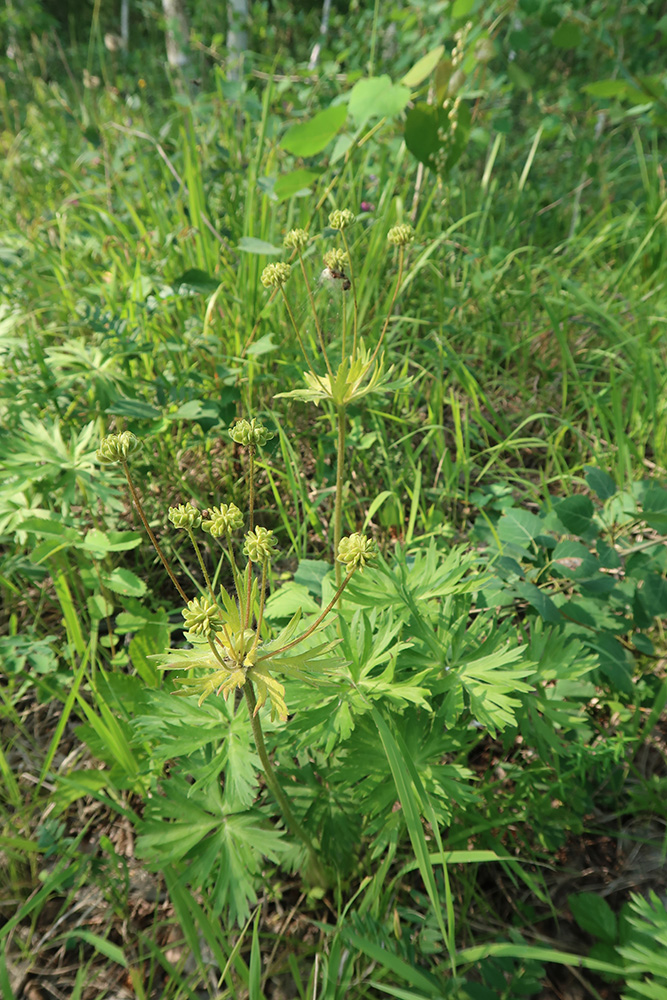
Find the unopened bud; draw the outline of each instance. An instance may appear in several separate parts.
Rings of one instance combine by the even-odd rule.
[[[289,278],[291,271],[290,265],[284,262],[278,262],[267,265],[264,269],[261,275],[261,281],[264,287],[268,288],[272,287],[276,288],[282,286]]]
[[[244,554],[253,562],[260,563],[268,562],[277,550],[277,543],[273,535],[273,531],[261,526],[257,526],[253,531],[249,531],[246,535],[243,550]]]
[[[354,213],[348,209],[341,210],[335,210],[330,213],[329,218],[329,226],[333,229],[342,231],[354,222]]]
[[[189,529],[198,529],[202,523],[202,517],[201,512],[190,503],[184,505],[182,504],[168,509],[168,518],[173,523],[176,528]]]
[[[338,547],[338,561],[345,565],[348,573],[358,569],[362,570],[369,561],[375,557],[376,553],[375,542],[367,537],[358,533],[354,533],[349,536],[342,538]]]
[[[139,446],[139,442],[135,435],[128,431],[117,434],[112,434],[105,437],[102,441],[96,455],[98,461],[104,464],[108,464],[126,461],[127,457]]]

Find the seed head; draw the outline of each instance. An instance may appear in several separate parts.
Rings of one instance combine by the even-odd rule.
[[[173,523],[176,528],[193,530],[199,528],[202,523],[202,516],[200,512],[191,502],[168,508],[168,518]]]
[[[342,271],[349,264],[349,258],[347,252],[339,248],[328,250],[323,256],[323,260],[326,267],[332,271]]]
[[[128,431],[117,434],[112,434],[105,437],[102,441],[96,455],[98,461],[103,464],[110,464],[125,461],[130,454],[139,446],[139,442],[135,435]]]
[[[233,441],[245,447],[262,447],[275,435],[254,418],[250,421],[244,419],[240,420],[229,429],[229,434]]]
[[[290,265],[284,262],[278,262],[267,265],[264,269],[261,275],[261,281],[264,287],[268,288],[272,287],[277,288],[283,285],[289,278],[291,271]]]
[[[210,508],[209,519],[202,521],[202,527],[203,531],[211,534],[211,536],[216,538],[229,536],[234,531],[242,527],[243,521],[243,515],[237,506],[232,503],[228,504],[223,503],[218,507]]]
[[[343,230],[353,223],[355,217],[353,212],[347,208],[342,210],[335,210],[330,213],[329,218],[329,226],[333,229],[342,231]]]
[[[207,636],[212,632],[219,631],[222,627],[218,617],[218,609],[207,597],[200,597],[188,602],[187,607],[181,611],[184,620],[186,630],[193,633]]]
[[[244,554],[253,562],[260,563],[268,562],[277,550],[277,544],[272,531],[261,526],[257,526],[253,531],[249,531],[246,535],[243,550]]]
[[[296,250],[299,252],[307,246],[309,240],[309,236],[306,230],[302,229],[292,229],[285,235],[283,242],[284,247]]]
[[[376,556],[376,548],[374,540],[358,533],[354,533],[349,536],[342,538],[339,543],[337,560],[344,564],[348,572],[352,572],[358,569],[362,570],[370,560]]]
[[[396,246],[406,246],[414,240],[414,232],[411,226],[407,224],[401,224],[389,230],[387,237],[389,243]]]

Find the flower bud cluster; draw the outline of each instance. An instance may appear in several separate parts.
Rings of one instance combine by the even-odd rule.
[[[396,246],[406,246],[414,240],[414,232],[411,225],[406,224],[401,224],[390,229],[387,235],[387,239],[390,244]]]
[[[376,548],[374,540],[358,533],[354,533],[349,536],[342,538],[338,547],[338,561],[344,564],[349,574],[358,569],[362,571],[368,562],[376,556]]]
[[[455,140],[458,127],[458,114],[461,101],[460,96],[453,99],[447,97],[443,103],[443,108],[447,113],[449,124],[449,128],[440,127],[437,132],[437,137],[440,144],[437,152],[434,157],[434,166],[437,171],[443,172],[446,166],[446,162],[451,150],[451,147]]]
[[[291,271],[290,265],[284,262],[278,262],[267,265],[262,272],[261,277],[261,281],[264,287],[268,288],[272,287],[277,288],[283,285],[289,279]]]
[[[342,210],[335,210],[330,213],[329,218],[329,224],[330,228],[341,231],[350,226],[354,221],[354,213],[348,209],[344,209]]]
[[[275,435],[254,418],[250,421],[242,418],[229,429],[230,436],[234,442],[244,447],[262,447]]]
[[[259,563],[265,563],[269,561],[276,552],[278,547],[272,531],[261,526],[257,526],[255,529],[250,531],[246,534],[243,548],[243,552],[252,562]]]
[[[195,634],[206,636],[221,629],[221,624],[218,617],[219,612],[215,604],[205,596],[188,601],[186,608],[181,611],[184,621],[186,630]]]
[[[345,267],[349,264],[349,258],[346,251],[339,248],[328,250],[323,256],[323,260],[325,265],[329,270],[339,272],[343,271]]]
[[[307,231],[303,229],[291,229],[284,238],[283,243],[285,248],[296,250],[299,252],[305,248],[309,241],[309,236]]]
[[[109,464],[126,461],[129,455],[138,448],[139,442],[135,435],[128,431],[117,434],[112,434],[104,437],[96,454],[97,460],[103,464]]]
[[[473,27],[472,22],[468,21],[463,27],[456,32],[454,36],[455,40],[455,46],[452,52],[451,60],[453,69],[456,70],[460,65],[463,60],[465,45],[469,34]]]
[[[202,530],[215,538],[228,537],[232,532],[241,528],[243,524],[243,516],[239,508],[234,503],[228,504],[223,503],[218,507],[210,507],[208,519],[202,521]]]
[[[202,522],[202,517],[201,512],[190,503],[168,508],[168,518],[173,523],[176,528],[195,530],[201,526]]]

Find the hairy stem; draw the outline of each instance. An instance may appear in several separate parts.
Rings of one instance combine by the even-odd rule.
[[[289,802],[281,786],[268,754],[265,743],[259,715],[255,714],[257,706],[253,685],[248,679],[243,688],[251,722],[256,748],[263,768],[266,781],[281,810],[286,824],[290,831],[307,849],[309,858],[309,869],[308,874],[313,882],[323,887],[328,886],[328,881],[316,853],[315,847],[307,834],[292,812]]]
[[[140,497],[133,483],[127,462],[123,460],[122,465],[134,503],[144,527],[160,559],[177,591],[187,606],[188,598],[172,570],[147,520]]]
[[[324,611],[323,610],[313,624],[306,630],[288,644],[264,656],[258,658],[257,663],[261,662],[283,653],[297,645],[310,636],[334,607],[350,580],[354,571],[350,571],[342,582],[338,587],[336,592]]]
[[[299,260],[306,287],[311,309],[314,319],[318,339],[325,363],[332,382],[333,384],[333,372],[329,361],[317,312],[311,287],[307,275],[301,254],[299,254]]]
[[[212,584],[199,547],[193,532],[192,528],[188,528],[188,534],[204,577],[205,582],[212,600],[216,604],[217,604]]]
[[[280,288],[283,295],[283,299],[293,328],[295,332],[302,353],[312,376],[316,379],[319,379],[312,366],[304,345],[301,334],[295,319],[285,292],[281,284]]]
[[[253,531],[254,525],[254,464],[255,448],[253,444],[251,443],[248,450],[249,452],[249,474],[248,478],[249,492],[249,530]]]
[[[338,548],[342,535],[342,510],[345,456],[346,414],[346,408],[342,406],[336,406],[337,442],[337,457],[335,503],[334,512],[334,558],[336,585],[340,587],[342,576],[341,564],[337,561]]]
[[[353,300],[353,338],[352,359],[356,358],[358,330],[358,306],[356,285],[353,261],[349,251],[349,246],[343,229],[341,233],[348,259],[348,264],[350,281]],[[344,302],[344,310],[346,304]]]

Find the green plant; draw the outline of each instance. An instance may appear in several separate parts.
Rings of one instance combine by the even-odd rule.
[[[398,267],[393,292],[381,331],[373,347],[366,347],[359,329],[359,308],[354,266],[345,230],[354,222],[354,214],[348,209],[333,211],[329,217],[329,228],[340,233],[345,248],[327,251],[324,256],[325,269],[322,273],[323,280],[340,283],[343,295],[350,290],[352,298],[351,318],[345,301],[341,311],[340,362],[334,367],[329,356],[331,348],[326,344],[302,254],[310,240],[305,230],[292,230],[285,238],[285,246],[294,251],[298,258],[315,324],[319,349],[326,368],[326,373],[318,373],[306,350],[304,340],[283,287],[290,274],[289,264],[271,264],[263,271],[262,280],[266,287],[280,288],[290,320],[308,367],[303,377],[307,387],[278,395],[317,404],[328,403],[333,413],[333,423],[337,439],[333,545],[334,552],[338,552],[342,534],[344,488],[345,484],[345,449],[349,407],[366,397],[407,385],[406,381],[391,380],[392,368],[385,372],[383,346],[384,340],[403,277],[405,249],[415,237],[409,225],[399,225],[388,231],[388,242],[398,248]],[[341,567],[336,563],[336,583],[341,585]],[[351,339],[347,328],[351,319]],[[348,268],[350,277],[346,275],[344,268]]]
[[[315,635],[337,603],[356,570],[362,570],[373,554],[372,542],[358,534],[337,540],[337,558],[346,568],[346,575],[317,619],[299,632],[299,610],[274,639],[266,635],[264,615],[269,569],[278,549],[272,531],[254,523],[254,458],[257,448],[267,442],[268,431],[254,419],[240,421],[231,428],[231,438],[248,449],[249,525],[242,550],[247,564],[239,569],[231,541],[232,533],[243,525],[243,515],[233,503],[212,508],[206,520],[193,504],[169,508],[169,519],[176,528],[187,531],[206,583],[205,595],[188,600],[148,523],[127,460],[139,441],[128,432],[105,437],[97,453],[100,462],[121,464],[135,505],[159,557],[186,606],[182,611],[187,637],[194,646],[185,652],[170,651],[164,668],[194,672],[176,682],[199,696],[199,705],[214,692],[227,699],[231,693],[242,689],[247,705],[256,747],[266,780],[292,833],[309,852],[309,877],[325,886],[327,880],[312,842],[294,815],[269,758],[258,712],[270,698],[271,716],[286,720],[288,715],[283,686],[273,677],[273,670],[288,675],[307,669],[323,669],[336,642],[327,641],[306,647],[304,653],[290,652]],[[226,545],[234,591],[214,588],[194,533],[199,527]],[[260,570],[259,584],[255,577],[254,565]]]

